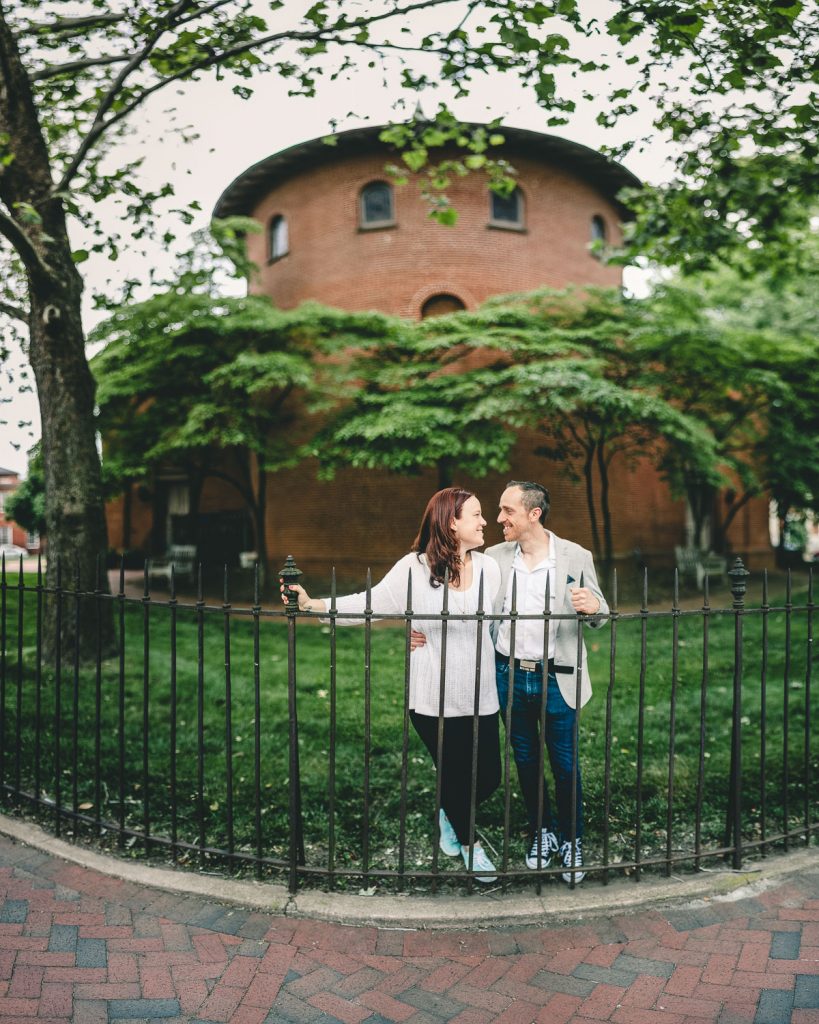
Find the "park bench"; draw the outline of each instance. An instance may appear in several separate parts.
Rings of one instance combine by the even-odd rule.
[[[196,545],[175,545],[171,544],[165,556],[154,559],[150,559],[148,571],[150,580],[159,579],[164,580],[167,586],[170,586],[172,567],[175,581],[188,580],[192,582],[195,576],[196,554]]]
[[[723,556],[713,552],[704,552],[694,548],[687,548],[680,546],[675,546],[676,563],[680,578],[689,577],[695,578],[699,589],[703,588],[705,578],[714,576],[723,579],[727,571],[727,559]]]

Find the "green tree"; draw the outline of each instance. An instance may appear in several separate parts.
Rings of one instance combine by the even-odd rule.
[[[31,533],[45,534],[45,486],[42,457],[38,444],[29,453],[27,475],[15,492],[7,497],[5,508],[6,516]]]
[[[327,474],[343,463],[410,473],[437,464],[450,478],[452,467],[475,476],[507,469],[517,428],[533,428],[543,437],[537,453],[558,461],[567,472],[580,463],[596,556],[609,564],[614,554],[608,470],[617,455],[631,463],[646,457],[659,464],[668,449],[698,466],[708,479],[716,479],[713,441],[699,423],[638,383],[644,371],[629,349],[630,309],[615,292],[594,292],[581,296],[547,291],[490,301],[475,313],[458,313],[407,326],[399,338],[379,350],[377,361],[364,354],[356,371],[364,384],[349,406],[327,428],[314,448]]]
[[[819,282],[819,235],[809,230],[793,239],[801,263],[776,264],[762,271],[745,261],[668,284],[641,307],[644,315],[640,347],[649,365],[657,359],[663,366],[662,390],[670,399],[708,424],[718,443],[722,462],[730,471],[737,494],[724,516],[715,512],[715,492],[684,464],[668,467],[688,494],[698,542],[708,547],[708,533],[720,544],[732,519],[751,498],[764,494],[775,500],[782,523],[791,512],[815,511],[819,502],[819,386],[814,368],[819,357],[819,314],[814,300]]]
[[[119,308],[93,332],[92,339],[105,345],[91,363],[98,389],[99,425],[105,444],[103,466],[108,484],[121,489],[151,477],[163,465],[186,466],[191,485],[192,513],[195,519],[203,482],[211,476],[223,480],[239,494],[252,519],[263,587],[268,567],[266,512],[270,474],[297,464],[304,456],[316,416],[338,397],[344,363],[338,353],[377,342],[388,333],[392,319],[377,313],[348,313],[310,304],[288,312],[277,310],[263,297],[228,298],[218,292],[212,282],[195,292],[186,281],[145,301]]]
[[[731,0],[709,4],[699,0],[619,0],[605,27],[621,44],[616,60],[620,68],[629,63],[636,73],[632,83],[616,82],[597,120],[605,126],[627,117],[647,98],[653,107],[651,138],[633,139],[619,153],[633,146],[656,145],[657,132],[670,138],[676,150],[669,183],[645,189],[633,199],[637,217],[629,229],[628,252],[696,271],[740,252],[760,268],[800,258],[793,245],[794,237],[806,228],[819,188],[819,5],[798,0]]]

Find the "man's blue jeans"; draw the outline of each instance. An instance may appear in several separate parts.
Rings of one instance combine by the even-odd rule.
[[[499,655],[495,665],[500,712],[509,733],[532,836],[536,833],[538,814],[538,771],[540,744],[542,677],[540,672],[515,669],[510,722],[506,721],[509,686],[509,663]],[[561,843],[572,838],[571,816],[572,806],[573,740],[576,711],[568,706],[560,692],[555,675],[550,672],[548,679],[544,739],[555,784],[557,815],[553,810],[545,777],[543,782],[542,827],[556,833]],[[583,836],[583,809],[581,776],[579,762],[576,766],[576,837]]]

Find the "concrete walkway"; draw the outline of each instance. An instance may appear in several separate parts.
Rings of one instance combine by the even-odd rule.
[[[350,925],[288,916],[293,906],[251,909],[201,895],[164,891],[128,876],[131,865],[111,861],[114,874],[84,864],[58,857],[53,840],[33,845],[0,835],[0,1024],[98,1024],[151,1021],[247,1024],[306,1022],[357,1024],[491,1024],[590,1024],[606,1020],[622,1024],[788,1024],[819,1024],[819,858],[814,850],[798,852],[759,873],[757,880],[721,897],[662,901],[627,910],[617,894],[626,890],[587,882],[574,897],[556,883],[543,893],[561,897],[562,910],[553,917],[541,911],[539,923],[495,925],[501,900],[476,897],[484,920],[462,931],[407,928],[397,899],[391,925]],[[597,893],[608,902],[608,914],[581,909],[580,893]],[[442,916],[455,898],[438,904]],[[578,899],[574,914],[564,899]],[[216,892],[235,893],[216,881]],[[658,892],[649,885],[643,890],[648,898]]]

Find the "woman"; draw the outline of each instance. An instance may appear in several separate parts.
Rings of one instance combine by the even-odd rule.
[[[442,620],[422,620],[428,643],[413,653],[410,668],[409,706],[411,722],[437,766],[438,726],[442,679],[444,728],[441,769],[440,849],[449,856],[461,855],[468,867],[471,853],[473,869],[482,883],[495,882],[494,865],[469,830],[477,644],[480,629],[481,657],[478,714],[478,760],[476,806],[489,797],[501,782],[494,649],[487,622],[449,620],[447,624],[445,673],[441,673]],[[410,553],[399,560],[370,592],[372,612],[402,614],[406,611],[408,575],[412,581],[412,607],[414,614],[440,614],[443,608],[445,582],[448,578],[448,610],[451,615],[476,614],[483,579],[482,609],[490,611],[501,583],[498,563],[475,550],[483,545],[485,522],[478,499],[471,492],[454,486],[437,492],[429,501]],[[327,613],[328,599],[311,599],[302,586],[294,586],[300,610]],[[336,607],[340,613],[361,613],[365,610],[366,593],[337,598]],[[338,620],[342,624],[354,624],[362,620]]]

